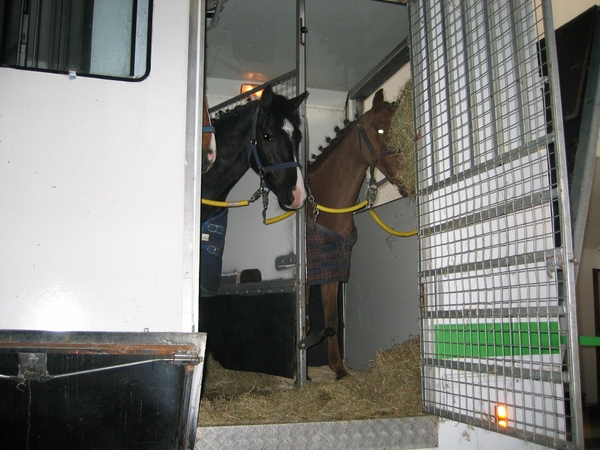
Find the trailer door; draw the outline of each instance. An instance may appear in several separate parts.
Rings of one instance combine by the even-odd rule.
[[[193,251],[193,211],[188,203],[184,214],[184,197],[192,194],[196,165],[186,154],[188,94],[188,65],[190,2],[142,1],[115,2],[96,0],[80,10],[78,2],[8,2],[0,21],[4,27],[2,37],[13,36],[9,31],[21,27],[20,60],[7,51],[17,42],[4,39],[0,50],[0,102],[0,274],[0,329],[107,331],[196,331],[194,311],[198,303],[187,280],[198,279],[198,269],[188,262]],[[82,27],[77,33],[68,31],[82,19]],[[202,79],[202,72],[190,72],[190,79]],[[204,44],[196,45],[203,58]]]
[[[423,398],[426,412],[556,448],[583,448],[570,216],[555,44],[550,2],[525,0],[467,1],[412,0],[409,4],[418,181],[419,273],[422,330]]]

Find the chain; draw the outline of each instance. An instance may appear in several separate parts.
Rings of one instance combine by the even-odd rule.
[[[248,202],[251,203],[255,202],[261,196],[263,189],[262,185],[261,187],[257,189],[257,190],[251,197]]]
[[[310,184],[306,183],[306,188],[308,192],[308,202],[312,204],[312,209],[314,221],[313,224],[313,231],[316,230],[316,226],[318,218],[320,211],[310,188]]]
[[[269,200],[268,197],[270,192],[269,188],[265,186],[261,186],[260,190],[262,190],[262,194],[263,210],[262,209],[263,222],[266,222],[266,217],[268,208],[268,204]]]

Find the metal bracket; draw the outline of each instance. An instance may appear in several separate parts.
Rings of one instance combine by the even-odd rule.
[[[173,355],[173,364],[178,365],[189,365],[187,364],[197,365],[204,361],[202,356],[196,355],[192,355],[185,353],[177,353]]]
[[[297,347],[301,350],[305,350],[317,344],[323,340],[323,338],[329,337],[335,335],[335,331],[332,327],[328,327],[319,333],[312,333],[308,336],[297,343]]]
[[[292,254],[277,257],[275,262],[276,268],[277,270],[281,270],[295,265],[297,261],[296,256],[295,254],[291,253]]]
[[[552,255],[546,256],[546,268],[547,274],[550,279],[554,278],[554,273],[558,270],[563,270],[563,261],[562,254],[558,253]]]
[[[51,378],[48,374],[47,369],[47,357],[46,353],[19,353],[19,378],[22,378],[26,380],[44,382]]]

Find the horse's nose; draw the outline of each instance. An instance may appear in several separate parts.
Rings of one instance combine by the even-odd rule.
[[[293,208],[296,199],[295,196],[296,187],[292,187],[294,188],[289,189],[288,194],[288,199],[289,203]]]
[[[298,209],[302,207],[306,199],[306,192],[303,186],[295,186],[288,191],[288,195],[289,203],[291,209]]]

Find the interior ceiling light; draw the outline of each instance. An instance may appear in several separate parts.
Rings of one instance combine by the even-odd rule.
[[[241,85],[240,93],[243,94],[248,92],[251,91],[259,86],[258,84],[245,83]],[[251,95],[257,98],[260,98],[262,94],[262,90],[260,90],[253,93]]]

